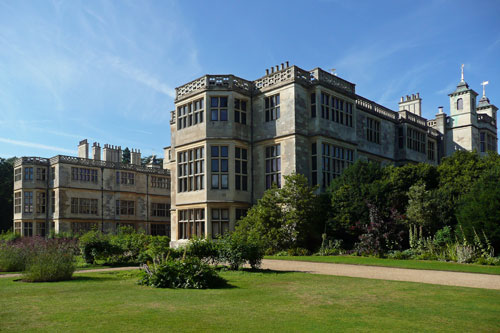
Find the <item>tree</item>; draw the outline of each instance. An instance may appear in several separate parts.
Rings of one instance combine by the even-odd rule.
[[[130,164],[131,160],[131,155],[130,150],[127,146],[123,151],[122,159],[122,163]]]
[[[409,227],[411,228],[415,226],[419,228],[421,237],[425,228],[427,232],[435,220],[436,202],[434,192],[426,190],[426,186],[421,182],[410,187],[408,194],[408,205],[406,211]]]
[[[7,159],[0,158],[0,232],[6,230],[11,229],[13,222],[13,165],[16,158],[15,157]]]
[[[284,176],[285,180],[283,188],[279,189],[274,187],[266,191],[257,204],[250,209],[246,217],[240,220],[234,232],[242,235],[247,238],[260,240],[264,243],[269,252],[276,252],[296,247],[308,247],[307,241],[312,230],[318,230],[314,226],[317,221],[316,219],[318,212],[318,196],[314,194],[315,188],[309,186],[306,176],[298,174]]]

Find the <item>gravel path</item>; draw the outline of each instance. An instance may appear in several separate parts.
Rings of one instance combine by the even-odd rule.
[[[376,279],[413,282],[444,285],[500,290],[500,275],[455,272],[443,271],[421,270],[397,268],[373,266],[308,262],[281,260],[271,260],[265,259],[262,263],[262,269],[267,269],[281,271],[291,271],[304,272],[316,274],[343,276]]]
[[[282,260],[275,260],[263,259],[261,269],[266,269],[280,271],[290,271],[310,273],[315,274],[332,275],[375,279],[412,282],[434,284],[500,290],[500,275],[496,275],[442,271],[422,270],[386,267],[342,264],[306,262]],[[120,271],[138,269],[138,267],[117,267],[113,268],[107,268],[83,270],[77,271],[74,273],[88,273],[101,272]],[[0,278],[9,278],[22,276],[20,274],[2,274]]]

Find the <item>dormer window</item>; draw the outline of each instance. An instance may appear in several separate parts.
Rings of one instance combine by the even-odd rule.
[[[463,99],[461,98],[457,100],[457,110],[463,110]]]

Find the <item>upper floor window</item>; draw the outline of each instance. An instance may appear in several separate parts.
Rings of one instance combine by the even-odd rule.
[[[151,176],[151,184],[152,188],[164,188],[169,189],[170,187],[170,183],[168,178],[164,177]]]
[[[280,144],[266,147],[265,163],[266,165],[265,173],[266,177],[266,189],[272,188],[272,184],[276,184],[278,188],[281,188],[281,163],[280,148]]]
[[[496,151],[496,137],[486,132],[480,132],[480,150],[481,152],[492,151]]]
[[[51,213],[55,213],[55,192],[53,189],[51,192],[50,204],[51,206]]]
[[[55,167],[51,167],[51,180],[55,180],[56,176],[56,169]]]
[[[428,160],[433,161],[435,160],[435,143],[432,141],[428,141]]]
[[[265,97],[265,121],[267,122],[281,118],[280,117],[280,96],[281,95],[277,94],[276,95]]]
[[[380,121],[377,120],[369,117],[366,118],[367,123],[366,130],[366,137],[368,141],[380,144]]]
[[[134,185],[135,183],[135,174],[130,172],[118,171],[116,173],[116,182],[117,184],[130,185]]]
[[[42,181],[46,180],[46,168],[36,168],[36,180],[38,180]]]
[[[457,101],[457,110],[462,110],[463,108],[463,99],[461,98],[460,97]]]
[[[247,112],[247,101],[245,100],[235,99],[234,112],[234,121],[242,124],[246,124]]]
[[[24,194],[24,213],[32,213],[33,211],[33,192],[29,191],[25,191]]]
[[[80,181],[97,183],[97,175],[98,171],[94,169],[93,169],[73,167],[71,168],[72,176],[72,180],[76,180]]]
[[[353,127],[353,116],[352,112],[353,104],[343,100],[337,97],[331,96],[327,94],[322,92],[320,101],[321,105],[321,116],[322,118],[331,120],[338,123],[349,127]]]
[[[21,213],[22,199],[22,193],[20,192],[16,192],[14,195],[14,213]]]
[[[228,146],[211,146],[211,185],[212,189],[228,189]]]
[[[152,216],[155,217],[169,217],[170,213],[170,205],[165,203],[152,203],[151,206]]]
[[[248,191],[248,175],[247,177],[248,172],[247,149],[243,148],[236,147],[235,150],[235,189],[237,190]]]
[[[414,150],[421,153],[425,153],[426,151],[426,137],[425,133],[418,130],[412,128],[408,128],[407,131],[407,148]]]
[[[116,211],[116,215],[135,215],[135,202],[133,201],[120,200],[116,200],[116,207],[115,205]]]
[[[189,127],[203,122],[204,116],[204,98],[182,105],[177,108],[177,129],[179,130],[183,128]]]
[[[178,163],[178,192],[202,190],[204,187],[204,146],[184,151],[178,153]]]
[[[22,178],[22,169],[20,168],[18,168],[14,170],[14,180],[16,181],[20,181]]]
[[[311,110],[311,117],[314,118],[316,117],[316,93],[312,93],[310,96]]]
[[[33,167],[25,167],[24,170],[24,180],[33,180]]]
[[[311,160],[312,180],[312,184],[313,186],[317,185],[317,145],[316,143],[312,143],[311,148]]]
[[[211,121],[227,121],[228,119],[228,98],[226,97],[211,97]]]
[[[36,209],[37,213],[45,213],[46,211],[46,193],[44,192],[37,192],[36,203]]]

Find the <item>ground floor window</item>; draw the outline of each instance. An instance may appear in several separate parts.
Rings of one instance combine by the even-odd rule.
[[[46,236],[46,223],[44,222],[40,222],[42,223],[36,223],[36,231],[35,233],[37,236],[44,237]]]
[[[15,222],[14,225],[14,232],[17,234],[21,234],[22,224],[21,222]]]
[[[152,223],[151,226],[151,235],[156,236],[170,236],[170,225],[168,224],[156,224]]]
[[[205,233],[205,213],[204,209],[187,209],[183,210],[178,210],[178,239],[189,239],[195,236],[198,237],[204,237]]]
[[[96,223],[88,222],[72,222],[71,225],[71,231],[75,234],[81,234],[85,233],[89,231],[93,228],[94,228],[98,227]]]
[[[212,209],[212,214],[211,218],[212,226],[212,238],[216,238],[217,236],[222,235],[222,236],[228,233],[229,231],[229,210],[227,209]]]
[[[33,235],[33,223],[31,222],[24,222],[23,225],[23,236],[32,237]]]

